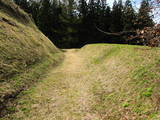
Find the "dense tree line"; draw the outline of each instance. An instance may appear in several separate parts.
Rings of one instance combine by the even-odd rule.
[[[82,0],[77,1],[71,0],[67,0],[63,1],[57,0],[41,0],[37,1],[33,0],[14,0],[14,2],[27,12],[31,14],[36,24],[43,33],[51,39],[51,41],[59,47],[63,48],[76,47],[80,47],[88,43],[97,43],[101,42],[110,43],[125,43],[124,38],[120,37],[122,36],[107,35],[100,31],[103,31],[111,33],[115,33],[125,31],[133,31],[137,29],[142,29],[145,27],[149,27],[154,25],[150,12],[151,12],[150,8],[150,4],[148,0],[142,0],[141,6],[137,13],[135,10],[130,0],[126,0],[123,4],[122,0],[114,1],[112,9],[108,4],[106,0],[88,0],[90,1]]]

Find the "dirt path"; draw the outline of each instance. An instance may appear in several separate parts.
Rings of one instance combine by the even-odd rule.
[[[109,114],[106,111],[107,106],[106,101],[107,95],[112,93],[114,89],[114,86],[116,83],[115,75],[118,73],[121,68],[117,69],[118,68],[116,64],[112,64],[114,60],[108,59],[105,63],[96,65],[99,59],[100,53],[97,53],[97,49],[94,51],[90,51],[82,49],[70,49],[64,51],[65,57],[63,63],[49,72],[47,77],[42,80],[32,89],[28,91],[27,95],[23,95],[19,100],[18,107],[17,105],[18,110],[13,116],[14,119],[31,120],[104,120],[109,119],[105,117]]]
[[[53,71],[53,73],[60,73],[64,75],[65,75],[64,83],[67,87],[63,90],[65,91],[61,97],[61,98],[56,99],[60,102],[56,103],[59,107],[59,109],[57,108],[57,113],[59,113],[60,112],[61,115],[60,115],[63,120],[86,120],[93,120],[93,118],[96,120],[96,116],[94,114],[90,113],[90,107],[92,99],[92,95],[90,92],[91,82],[89,78],[90,76],[89,72],[84,65],[84,58],[79,53],[78,55],[78,50],[74,49],[70,49],[72,50],[66,50],[65,54],[65,58],[64,62],[61,67],[56,70]],[[63,112],[61,112],[59,110],[62,110],[63,108]],[[59,92],[62,93],[61,89]]]
[[[59,70],[59,67],[57,71],[62,72],[67,72],[71,73],[74,72],[78,72],[81,68],[83,64],[82,65],[83,60],[82,56],[80,57],[77,53],[78,50],[76,49],[67,49],[69,50],[65,50],[65,59],[60,69]],[[77,69],[78,68],[80,69]]]
[[[91,91],[92,82],[90,77],[91,77],[90,71],[87,69],[84,63],[84,59],[76,49],[71,49],[69,50],[65,50],[65,58],[63,64],[58,67],[52,71],[51,72],[45,80],[41,80],[44,82],[39,83],[31,92],[28,96],[22,97],[21,102],[27,103],[25,107],[30,109],[26,113],[21,110],[24,105],[19,105],[19,112],[16,113],[16,117],[27,120],[99,120],[97,115],[91,111],[91,107],[93,103],[93,96]]]
[[[12,112],[14,109],[14,113],[7,116],[2,120],[141,120],[143,116],[145,120],[151,120],[153,116],[152,112],[156,109],[152,103],[155,103],[148,96],[138,97],[138,100],[136,96],[145,95],[144,92],[148,94],[148,90],[152,89],[150,85],[157,85],[157,81],[152,83],[150,82],[143,82],[143,78],[146,80],[146,75],[150,75],[147,78],[151,82],[154,75],[154,78],[159,79],[159,72],[157,72],[157,59],[154,58],[160,54],[156,51],[148,52],[148,49],[145,53],[145,60],[144,57],[144,51],[139,51],[135,54],[135,47],[130,46],[126,46],[122,47],[118,45],[90,45],[84,47],[80,49],[76,49],[64,50],[65,57],[63,63],[56,68],[54,68],[47,74],[49,75],[45,77],[33,87],[23,93],[17,100],[17,104],[15,108],[9,108]],[[151,66],[146,66],[146,64],[152,65],[156,67],[155,69],[149,67]],[[156,117],[154,115],[155,120],[159,120],[159,112]],[[149,72],[155,70],[155,74],[148,74]],[[150,115],[146,116],[145,111],[149,111]],[[156,91],[160,90],[158,85]],[[143,75],[142,73],[146,73],[147,69],[148,73]],[[141,69],[144,67],[145,69]]]

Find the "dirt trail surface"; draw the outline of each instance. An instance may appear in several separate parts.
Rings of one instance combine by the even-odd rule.
[[[157,99],[158,101],[157,94],[153,92],[159,91],[159,82],[160,78],[159,63],[157,56],[160,56],[160,52],[158,50],[139,47],[120,45],[94,44],[96,45],[88,45],[80,49],[74,49],[64,50],[65,57],[63,63],[50,71],[46,77],[45,77],[32,88],[24,92],[18,97],[17,101],[17,105],[9,110],[14,111],[12,115],[11,113],[2,120],[154,120],[152,119],[158,120],[160,119],[159,114],[160,112],[157,107],[158,105]]]
[[[89,81],[89,72],[86,68],[85,64],[84,63],[84,59],[82,55],[78,53],[78,49],[69,49],[71,50],[66,50],[65,55],[65,59],[61,67],[60,67],[53,71],[54,74],[61,73],[64,78],[63,80],[65,88],[60,89],[59,93],[63,95],[59,96],[60,98],[57,97],[57,103],[55,103],[57,108],[57,113],[56,115],[53,109],[53,115],[51,115],[52,117],[56,119],[75,120],[82,120],[80,119],[87,120],[91,120],[94,118],[95,120],[97,116],[96,116],[92,113],[89,112],[89,106],[92,99],[92,94],[90,93],[91,81]],[[58,115],[61,118],[57,118]],[[47,119],[51,119],[50,117]]]
[[[36,101],[36,104],[31,104],[32,112],[28,117],[25,117],[26,120],[79,120],[89,120],[98,119],[98,116],[90,111],[90,106],[92,103],[92,93],[90,92],[90,88],[92,83],[90,80],[90,73],[86,68],[84,62],[84,57],[79,54],[77,49],[71,49],[69,50],[65,50],[64,55],[65,53],[65,58],[61,66],[58,67],[51,72],[48,76],[45,81],[41,83],[35,88],[31,98],[34,101]],[[19,118],[24,117],[24,113],[21,111],[17,113],[19,117]]]

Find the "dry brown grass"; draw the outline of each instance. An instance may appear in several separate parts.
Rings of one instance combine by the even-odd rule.
[[[1,104],[0,108],[4,107],[4,96],[8,95],[12,95],[18,91],[21,92],[14,103],[16,105],[6,108],[13,114],[8,114],[2,118],[0,118],[2,120],[155,120],[159,120],[160,118],[159,102],[160,78],[160,48],[153,48],[136,46],[100,44],[88,45],[79,50],[66,50],[63,64],[53,69],[52,68],[45,78],[43,75],[52,64],[55,66],[62,56],[61,52],[37,29],[28,16],[23,18],[22,16],[26,14],[18,8],[12,3],[7,0],[0,0],[0,3],[5,3],[0,5],[4,9],[0,9],[0,86]],[[33,87],[23,92],[19,91],[27,88],[38,80],[40,76],[44,77]]]
[[[16,108],[17,112],[8,116],[3,119],[14,119],[37,120],[135,120],[139,119],[142,120],[146,120],[159,119],[160,112],[157,106],[158,99],[157,95],[159,87],[160,70],[155,66],[159,65],[159,57],[160,53],[158,48],[150,49],[146,47],[118,45],[96,44],[94,45],[88,45],[79,50],[66,50],[65,55],[65,59],[62,65],[51,71],[46,78],[42,79],[42,81],[35,87],[27,91],[18,99]]]
[[[33,25],[32,21],[28,14],[26,13],[15,4],[10,0],[0,0],[0,8],[1,12],[3,12],[11,17],[12,17],[18,21],[19,22],[23,23],[24,24],[29,24],[27,25],[32,24]]]
[[[63,55],[61,54],[60,50],[53,45],[50,40],[39,31],[34,24],[29,16],[22,10],[9,0],[0,0],[0,105],[1,103],[0,109],[3,109],[4,106],[2,104],[6,105],[5,104],[7,103],[6,99],[13,97],[22,90],[26,89],[37,81],[39,77],[43,75],[48,68],[49,70],[49,66],[55,65],[61,61]]]

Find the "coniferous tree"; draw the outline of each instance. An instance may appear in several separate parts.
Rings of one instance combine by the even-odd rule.
[[[75,8],[76,6],[74,0],[68,0],[68,3],[66,0],[65,3],[61,3],[57,6],[60,10],[59,14],[57,10],[54,10],[53,13],[58,13],[57,16],[58,14],[56,21],[54,20],[56,19],[51,20],[55,22],[51,24],[57,23],[57,26],[55,30],[55,34],[56,38],[54,36],[52,37],[56,40],[53,40],[58,44],[55,44],[59,47],[63,47],[68,48],[72,46],[76,46],[77,42],[78,41],[76,36],[78,27],[77,26],[77,16],[75,12]],[[55,16],[54,14],[53,16]],[[55,28],[54,26],[53,28]]]
[[[51,32],[50,27],[51,29],[51,22],[52,24],[51,19],[51,4],[50,0],[41,0],[40,3],[41,4],[38,16],[38,26],[43,33],[45,33],[45,35],[49,36],[47,37],[51,36]]]
[[[110,29],[112,32],[116,31],[116,27],[117,19],[117,5],[118,7],[117,2],[118,1],[114,0],[113,7],[112,8],[111,17],[112,21]]]
[[[88,29],[88,20],[89,16],[88,18],[89,12],[89,8],[87,3],[86,0],[79,0],[79,8],[78,6],[79,15],[78,13],[79,18],[78,29],[79,27],[78,32],[79,44],[81,44],[82,45],[87,43],[84,36],[86,36],[87,41],[89,39],[89,38],[88,34],[89,36]]]
[[[30,13],[30,5],[28,1],[29,0],[14,0],[14,2],[18,5],[25,11],[28,13]]]
[[[68,14],[70,17],[71,19],[74,15],[75,5],[75,1],[73,0],[68,0]]]
[[[124,11],[124,15],[123,20],[124,20],[123,24],[124,22],[124,28],[125,32],[127,30],[134,30],[135,28],[135,21],[136,17],[135,12],[132,6],[132,4],[130,0],[128,0],[125,2]]]
[[[123,31],[124,26],[123,25],[123,17],[124,13],[123,9],[124,7],[122,3],[122,0],[118,0],[118,6],[117,17],[118,21],[117,19],[117,26],[118,24],[117,29],[118,33],[119,31]]]
[[[104,30],[109,32],[110,31],[111,21],[111,10],[110,6],[107,6],[104,11],[105,12],[104,15],[102,23],[104,24]]]
[[[151,10],[150,5],[148,0],[143,0],[141,3],[140,9],[139,10],[138,14],[137,18],[138,16],[137,21],[137,28],[142,29],[145,27],[150,27],[154,25],[154,24],[151,14],[150,16]]]
[[[97,17],[98,16],[97,20],[98,20],[96,24],[97,26],[98,27],[105,31],[108,31],[109,33],[109,30],[111,22],[111,10],[110,5],[109,7],[106,3],[106,0],[102,0],[104,1],[99,2],[99,6],[100,6],[97,10],[97,15],[98,13]]]
[[[33,20],[34,19],[36,25],[38,25],[38,16],[40,8],[40,3],[33,0],[31,1],[30,2],[30,12],[32,15]]]
[[[112,34],[111,32],[117,32],[124,33],[120,31],[130,31],[138,28],[143,29],[144,27],[153,26],[153,21],[150,15],[149,3],[147,0],[143,0],[138,15],[134,15],[136,14],[133,8],[130,0],[126,0],[125,7],[122,3],[122,0],[114,1],[112,10],[106,3],[107,0],[79,0],[78,5],[75,0],[41,0],[37,1],[33,0],[14,0],[14,2],[27,12],[32,14],[32,16],[36,24],[39,28],[45,35],[49,37],[52,42],[59,47],[63,48],[76,47],[80,47],[86,44],[91,43],[104,42],[119,43],[123,43],[126,41],[121,37],[114,37],[115,33]],[[135,17],[137,18],[135,23]],[[110,34],[103,34],[108,33]]]
[[[80,0],[79,3],[78,12],[79,10],[79,18],[81,19],[85,19],[87,15],[88,11],[88,7],[86,1],[84,0]]]
[[[110,28],[112,32],[119,32],[123,30],[123,9],[122,0],[119,0],[117,4],[117,1],[115,0],[113,4],[112,13],[111,12],[112,16],[111,18],[112,20],[111,28]]]
[[[59,44],[61,44],[61,42],[60,42],[62,37],[62,35],[60,31],[64,30],[63,29],[62,25],[63,26],[62,22],[63,23],[60,18],[60,16],[62,12],[62,10],[61,5],[58,4],[61,4],[57,2],[59,1],[54,0],[51,2],[50,11],[51,11],[50,14],[50,18],[51,26],[50,24],[51,29],[50,30],[51,34],[50,38],[54,44],[58,46],[59,48]],[[63,30],[60,30],[61,29]]]

